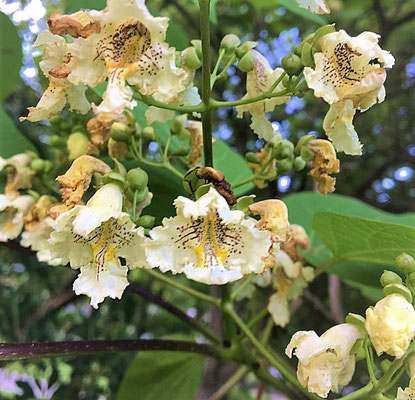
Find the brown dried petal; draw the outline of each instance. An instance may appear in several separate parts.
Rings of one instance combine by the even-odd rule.
[[[199,121],[187,121],[186,128],[191,134],[190,141],[190,147],[189,162],[191,166],[196,166],[200,164],[201,159],[202,155],[201,150],[203,146],[203,138],[202,123]]]
[[[87,11],[80,11],[70,15],[62,15],[58,13],[53,13],[48,19],[48,23],[50,31],[54,34],[59,35],[63,35],[67,34],[75,38],[81,37],[86,38],[95,33],[100,33],[101,28],[99,22],[90,17]]]
[[[293,224],[290,227],[291,234],[291,238],[287,243],[282,244],[281,248],[295,261],[301,261],[304,259],[297,251],[297,245],[304,250],[308,250],[310,246],[310,241],[308,236],[303,227],[299,225]]]

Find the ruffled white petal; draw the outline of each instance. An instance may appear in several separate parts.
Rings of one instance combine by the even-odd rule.
[[[311,12],[315,14],[328,14],[330,13],[330,9],[327,4],[325,0],[297,0],[297,2],[300,7],[308,9]]]

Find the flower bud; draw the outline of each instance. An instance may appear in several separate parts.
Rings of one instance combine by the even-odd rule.
[[[253,153],[252,152],[248,152],[245,156],[246,161],[250,163],[257,164],[261,164],[261,160]]]
[[[171,153],[172,155],[180,157],[181,156],[185,156],[189,154],[189,148],[187,147],[181,147],[175,150],[172,150]]]
[[[147,196],[149,192],[147,187],[145,187],[141,190],[133,190],[131,187],[127,189],[127,196],[128,200],[132,203],[134,202],[134,198],[136,197],[136,199],[137,205],[145,200],[146,200]],[[137,197],[136,195],[137,192]]]
[[[238,66],[239,69],[244,72],[249,72],[253,70],[255,65],[255,59],[254,54],[250,51],[243,55],[242,57],[239,61],[237,66]]]
[[[300,138],[295,147],[294,152],[295,155],[298,156],[301,154],[301,148],[306,145],[311,141],[314,140],[315,135],[313,134],[311,135],[305,135]]]
[[[376,304],[373,308],[371,307],[366,310],[366,321],[365,326],[371,341],[378,355],[380,355],[384,352],[396,358],[401,358],[405,353],[409,345],[415,334],[415,310],[411,303],[406,300],[405,297],[399,294],[390,294]]]
[[[245,42],[235,50],[235,53],[239,60],[240,59],[246,54],[246,53],[255,48],[258,44],[257,42],[252,41],[249,41]]]
[[[400,276],[393,272],[385,269],[380,278],[380,282],[382,286],[383,287],[384,287],[390,284],[402,284],[402,280]]]
[[[149,127],[145,127],[142,132],[144,139],[150,141],[154,141],[156,138],[156,133],[154,127],[153,127],[147,126]]]
[[[192,47],[193,46],[196,50],[196,52],[199,58],[202,59],[203,52],[202,49],[202,44],[201,40],[197,39],[193,39],[195,40],[191,40]]]
[[[186,67],[193,71],[201,67],[202,63],[202,62],[197,53],[197,51],[195,47],[190,47],[185,51],[184,56],[184,60],[183,60]]]
[[[293,160],[288,158],[284,159],[282,159],[278,161],[277,168],[277,174],[280,175],[281,175],[292,170],[293,166]]]
[[[407,282],[406,283],[410,285],[413,288],[415,288],[415,272],[413,272],[409,274],[407,278]]]
[[[57,148],[63,148],[66,146],[66,142],[65,139],[57,135],[51,135],[49,139],[49,143],[52,147]]]
[[[385,373],[390,367],[392,363],[393,362],[387,359],[385,359],[380,362],[380,366],[383,373]]]
[[[292,53],[287,55],[282,58],[282,68],[286,71],[289,76],[295,75],[302,65],[300,57],[295,54]]]
[[[135,220],[136,224],[145,228],[152,228],[154,225],[155,221],[155,217],[150,215],[143,215],[145,216],[141,216]]]
[[[49,160],[43,160],[44,162],[44,170],[46,173],[52,170],[52,166],[53,166],[51,161]]]
[[[37,158],[33,160],[32,160],[30,164],[30,169],[38,173],[43,172],[44,172],[45,168],[45,161],[41,159]]]
[[[220,47],[226,50],[226,52],[234,52],[236,48],[240,45],[241,42],[239,37],[233,34],[229,34],[224,36],[221,42]]]
[[[411,303],[412,301],[412,295],[410,290],[405,286],[401,284],[394,283],[388,285],[383,288],[383,291],[386,296],[388,295],[395,294],[399,294],[406,298],[407,301]]]
[[[306,161],[304,161],[301,157],[297,157],[294,159],[293,166],[293,170],[296,171],[300,171],[304,169],[306,165]]]
[[[129,183],[132,190],[141,190],[145,188],[147,186],[148,182],[148,176],[146,172],[143,169],[139,168],[136,168],[129,170],[127,174],[127,180]]]
[[[288,159],[286,158],[293,159],[294,147],[293,143],[287,140],[282,140],[276,147],[273,152],[273,156],[278,159]]]
[[[413,272],[415,272],[415,260],[411,255],[404,253],[403,253],[396,258],[396,264],[399,269],[407,275]]]
[[[141,137],[143,133],[143,129],[141,125],[137,122],[134,125],[134,136],[138,138],[140,138]]]
[[[189,141],[191,138],[191,133],[188,129],[184,128],[180,131],[180,132],[178,136],[180,140],[185,141]]]
[[[70,135],[66,143],[67,150],[68,150],[70,160],[74,160],[79,157],[83,155],[87,154],[88,147],[89,145],[89,141],[85,134],[79,132],[75,132]]]
[[[187,115],[185,114],[184,114],[174,118],[171,126],[170,130],[172,134],[180,134],[180,133],[184,127],[187,119]]]
[[[115,140],[118,141],[127,142],[129,141],[131,137],[132,131],[128,125],[122,122],[117,122],[113,123],[110,129],[110,137]]]

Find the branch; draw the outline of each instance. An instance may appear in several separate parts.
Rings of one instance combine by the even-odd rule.
[[[201,324],[195,319],[190,317],[185,313],[170,303],[167,302],[160,297],[150,291],[139,286],[135,284],[130,284],[126,289],[131,292],[139,295],[147,300],[156,304],[181,320],[203,334],[209,339],[216,343],[221,343],[222,339],[212,331],[208,328]]]
[[[137,340],[115,340],[109,341],[105,340],[83,341],[50,342],[38,343],[4,343],[0,344],[0,360],[3,361],[39,358],[44,357],[44,358],[65,356],[75,356],[109,352],[153,351],[170,351],[191,352],[203,354],[210,356],[218,356],[218,353],[212,345],[202,344],[186,341],[162,340],[149,340],[139,339]]]

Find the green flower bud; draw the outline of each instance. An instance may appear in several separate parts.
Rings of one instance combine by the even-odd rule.
[[[155,217],[150,215],[143,215],[145,216],[140,216],[140,217],[136,219],[135,223],[138,225],[148,229],[153,227],[155,223]]]
[[[185,66],[189,68],[191,70],[195,70],[201,67],[202,63],[202,62],[197,53],[197,51],[195,47],[191,47],[186,50],[184,57],[184,62]]]
[[[147,197],[149,192],[148,187],[145,187],[145,188],[138,192],[136,200],[138,204],[146,200]]]
[[[46,174],[48,172],[51,171],[53,166],[51,161],[49,160],[44,160],[44,170]]]
[[[79,132],[75,132],[70,135],[66,143],[66,145],[69,155],[69,160],[73,160],[83,155],[87,154],[89,143],[89,139],[84,134]]]
[[[180,132],[178,136],[180,140],[185,141],[189,141],[191,137],[191,134],[189,130],[184,128],[180,131]]]
[[[280,159],[282,160],[278,161],[277,168],[277,174],[279,175],[283,174],[292,170],[293,164],[293,160],[289,158],[285,158],[287,159]]]
[[[87,131],[85,125],[79,124],[78,124],[72,127],[72,133],[77,132],[81,132],[85,134],[87,133]]]
[[[233,34],[229,34],[224,36],[221,42],[220,47],[226,50],[226,52],[231,52],[233,53],[238,46],[239,46],[241,42],[239,37]]]
[[[287,140],[282,140],[276,147],[273,152],[273,156],[278,159],[293,159],[294,147],[293,143]]]
[[[282,58],[282,66],[289,76],[295,75],[302,65],[300,57],[295,54],[292,53],[287,55]]]
[[[123,159],[124,157],[127,161],[135,159],[135,157],[132,151],[127,151],[124,155]]]
[[[314,158],[315,157],[314,152],[307,147],[306,146],[302,146],[301,149],[300,154],[301,152],[301,158],[307,162],[308,161],[312,161]]]
[[[189,154],[189,148],[187,147],[181,147],[179,148],[171,151],[171,154],[175,156],[185,156]]]
[[[399,294],[405,297],[408,302],[412,303],[412,295],[410,290],[405,286],[401,284],[397,284],[393,283],[395,284],[390,284],[384,287],[383,290],[384,294],[387,296],[391,294]]]
[[[258,46],[258,42],[250,41],[246,41],[248,42],[245,42],[235,50],[235,53],[238,58],[239,59],[240,59],[248,52]]]
[[[50,145],[55,148],[63,148],[66,146],[66,142],[65,139],[57,135],[52,135],[51,137],[50,135],[49,141]]]
[[[174,118],[171,126],[170,130],[172,134],[180,134],[180,133],[184,127],[187,119],[187,115],[185,114],[184,114]]]
[[[298,156],[301,154],[301,148],[306,145],[311,141],[314,140],[315,135],[313,134],[311,135],[305,135],[300,138],[296,146],[295,145],[294,153],[297,157]]]
[[[407,284],[411,286],[411,287],[415,289],[415,272],[413,272],[409,274],[407,278]]]
[[[365,323],[366,321],[364,317],[360,315],[352,313],[349,313],[346,317],[345,319],[346,323],[352,324],[357,326],[360,328],[365,329]]]
[[[144,128],[142,134],[145,140],[152,141],[154,141],[156,138],[156,133],[154,127],[149,126]]]
[[[380,366],[383,373],[385,373],[390,367],[392,363],[393,362],[387,359],[385,359],[380,362]]]
[[[146,172],[142,169],[140,168],[136,168],[129,170],[127,174],[127,179],[129,183],[131,188],[134,190],[142,190],[147,186],[148,182],[148,176]]]
[[[30,164],[30,168],[37,173],[44,172],[45,168],[45,161],[39,158],[35,158],[37,159],[32,160]]]
[[[384,287],[390,284],[402,284],[402,280],[400,276],[393,272],[385,269],[380,278],[380,282],[382,286],[383,287]]]
[[[110,129],[110,137],[116,141],[129,142],[131,137],[132,131],[130,127],[126,124],[118,121],[113,123]]]
[[[191,41],[192,46],[196,49],[196,52],[199,58],[202,59],[203,52],[202,49],[202,44],[201,40],[197,39]]]
[[[141,137],[143,133],[143,129],[141,125],[137,122],[134,125],[134,130],[135,128],[134,135],[135,137],[139,138]]]
[[[400,254],[396,259],[396,264],[399,269],[407,275],[413,272],[415,272],[415,260],[412,256],[405,253]]]
[[[257,164],[261,164],[261,160],[253,153],[252,152],[248,152],[245,156],[245,158],[247,162]]]
[[[255,60],[254,55],[252,51],[249,51],[240,59],[237,65],[237,66],[241,71],[245,72],[249,72],[253,70],[255,65]]]
[[[363,345],[360,345],[360,346],[354,354],[355,354],[355,358],[356,362],[362,360],[366,358],[365,350],[364,349]],[[359,342],[362,343],[362,341],[358,341],[355,343]]]
[[[306,161],[304,161],[301,157],[297,157],[294,159],[293,166],[293,170],[296,171],[300,171],[304,169],[306,165]]]
[[[121,174],[114,172],[109,172],[109,173],[102,176],[102,181],[104,184],[113,183],[119,184],[123,189],[125,185],[125,179]]]

